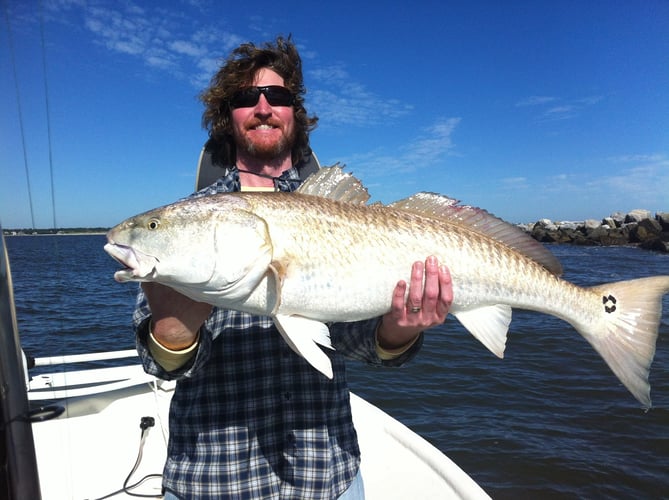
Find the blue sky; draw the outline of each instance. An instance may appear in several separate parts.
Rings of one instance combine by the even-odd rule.
[[[581,220],[639,208],[669,212],[669,4],[666,0],[622,1],[533,1],[295,2],[190,0],[178,1],[44,0],[41,12],[37,0],[0,0],[4,16],[0,33],[0,221],[5,228],[31,227],[30,190],[35,227],[111,226],[136,213],[173,201],[192,192],[198,154],[207,136],[200,124],[202,108],[197,98],[224,57],[241,41],[261,42],[291,33],[303,56],[308,110],[321,118],[311,144],[323,165],[341,162],[365,182],[375,200],[389,202],[422,190],[444,193],[513,222],[530,222],[546,217],[556,220]],[[47,130],[51,129],[51,161]],[[19,103],[24,134],[20,134]],[[11,60],[16,61],[16,83]]]

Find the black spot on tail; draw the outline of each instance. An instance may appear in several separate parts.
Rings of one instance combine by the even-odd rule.
[[[604,308],[607,313],[612,313],[616,310],[616,306],[617,300],[614,296],[610,295],[602,297],[603,303],[605,307]],[[611,305],[608,304],[613,304]]]

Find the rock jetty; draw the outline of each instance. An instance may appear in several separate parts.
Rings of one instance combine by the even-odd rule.
[[[649,210],[637,209],[625,214],[618,211],[600,220],[591,219],[577,222],[555,222],[548,219],[542,219],[534,223],[523,224],[519,226],[537,240],[546,243],[564,243],[568,244],[609,246],[614,245],[633,245],[650,250],[669,253],[669,212],[657,212],[654,216]]]

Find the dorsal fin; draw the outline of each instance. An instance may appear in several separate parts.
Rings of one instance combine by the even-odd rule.
[[[556,257],[539,242],[534,239],[519,228],[493,215],[482,209],[465,205],[460,205],[459,201],[436,193],[421,192],[388,205],[393,208],[418,214],[441,218],[460,225],[494,239],[523,254],[535,261],[552,273],[558,276],[562,275],[562,266]]]
[[[338,163],[333,166],[322,168],[309,176],[305,182],[295,191],[302,194],[312,195],[344,202],[361,205],[366,203],[370,196],[367,190],[358,179],[351,174],[344,172],[342,168]]]

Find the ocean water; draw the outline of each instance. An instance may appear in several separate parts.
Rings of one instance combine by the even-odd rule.
[[[380,369],[349,362],[349,377],[352,390],[400,420],[434,444],[470,474],[494,498],[669,498],[669,296],[665,296],[657,350],[650,376],[654,408],[644,412],[589,345],[566,323],[550,316],[515,310],[504,359],[497,359],[450,317],[443,326],[427,331],[423,350],[411,364],[398,369]],[[19,329],[24,350],[35,357],[134,348],[130,322],[137,285],[116,283],[112,276],[118,265],[101,250],[106,239],[99,235],[6,237],[14,284]],[[584,286],[658,274],[669,274],[669,256],[631,248],[551,246],[565,268],[565,279]]]

